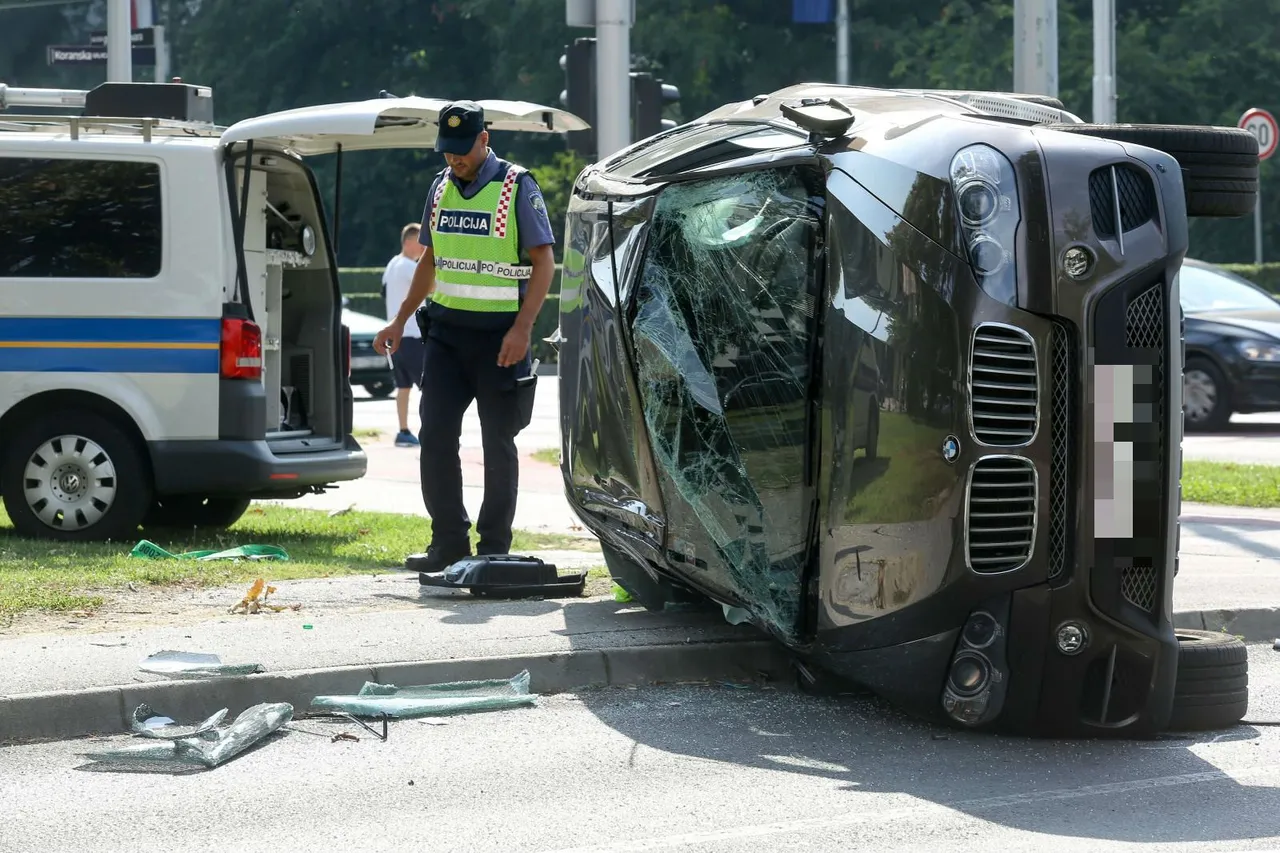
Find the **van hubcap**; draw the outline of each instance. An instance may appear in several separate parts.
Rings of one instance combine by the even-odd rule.
[[[24,492],[29,509],[47,526],[61,530],[78,530],[93,526],[111,509],[116,495],[116,474],[112,460],[101,446],[83,436],[65,435],[46,440],[30,457],[24,470]]]

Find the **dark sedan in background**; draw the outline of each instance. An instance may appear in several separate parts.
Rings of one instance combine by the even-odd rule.
[[[1183,399],[1186,429],[1199,431],[1222,429],[1233,414],[1280,410],[1280,302],[1246,279],[1208,263],[1187,259],[1180,273],[1181,303],[1185,316],[1185,358]]]
[[[394,392],[394,375],[387,358],[374,350],[373,343],[376,334],[387,325],[386,321],[378,317],[353,311],[348,307],[348,298],[343,296],[343,323],[350,329],[351,345],[351,367],[350,384],[354,387],[362,387],[373,398],[386,398]]]

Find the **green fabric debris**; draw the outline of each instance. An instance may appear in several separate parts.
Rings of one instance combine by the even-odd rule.
[[[148,540],[142,540],[130,551],[130,556],[149,559],[172,559],[210,561],[228,559],[246,559],[251,561],[278,560],[286,561],[290,559],[286,551],[279,546],[250,544],[223,550],[199,550],[175,554]]]
[[[311,708],[348,713],[354,716],[372,717],[409,718],[501,709],[533,704],[537,697],[529,692],[530,673],[525,670],[508,680],[469,681],[406,687],[366,682],[356,695],[316,696],[311,703]]]

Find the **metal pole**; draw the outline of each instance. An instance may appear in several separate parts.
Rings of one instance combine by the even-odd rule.
[[[1093,122],[1099,124],[1110,124],[1116,121],[1115,37],[1115,11],[1114,0],[1093,0],[1093,57],[1094,71],[1092,84]]]
[[[107,37],[107,81],[112,82],[132,82],[132,20],[130,0],[107,0],[107,17],[106,21]]]
[[[838,0],[836,20],[837,28],[836,40],[837,76],[837,82],[842,85],[847,85],[849,81],[849,19],[848,0]]]
[[[1255,200],[1254,234],[1255,242],[1255,264],[1260,265],[1263,263],[1263,241],[1262,218],[1261,187],[1262,182],[1259,180]]]
[[[1014,0],[1014,88],[1018,93],[1039,94],[1058,97],[1058,49],[1057,0]]]
[[[630,145],[631,92],[630,69],[630,28],[632,21],[632,0],[596,0],[597,69],[596,78],[597,97],[596,134],[599,160],[604,160]]]
[[[167,40],[165,26],[156,24],[153,28],[154,32],[155,55],[154,82],[159,83],[169,82],[169,46]]]

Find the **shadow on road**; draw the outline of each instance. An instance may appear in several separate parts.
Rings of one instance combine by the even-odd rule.
[[[1240,783],[1191,751],[1199,744],[1259,738],[1258,730],[1243,725],[1227,733],[1149,741],[1070,741],[1036,740],[960,732],[917,722],[875,697],[821,698],[802,694],[708,687],[665,692],[637,706],[638,694],[609,691],[581,694],[581,700],[600,720],[638,746],[705,761],[800,774],[841,782],[841,790],[869,793],[901,793],[1015,830],[1122,842],[1165,843],[1239,840],[1273,835],[1280,806],[1280,789]],[[1206,808],[1191,820],[1167,819],[1170,800],[1193,798],[1208,784],[1231,787],[1229,795],[1216,788],[1215,803],[1231,802],[1230,809]],[[859,819],[892,821],[894,816],[796,812],[794,819],[813,823],[802,831],[834,830]],[[778,815],[765,811],[758,822],[769,825]],[[788,831],[781,825],[761,834]]]

